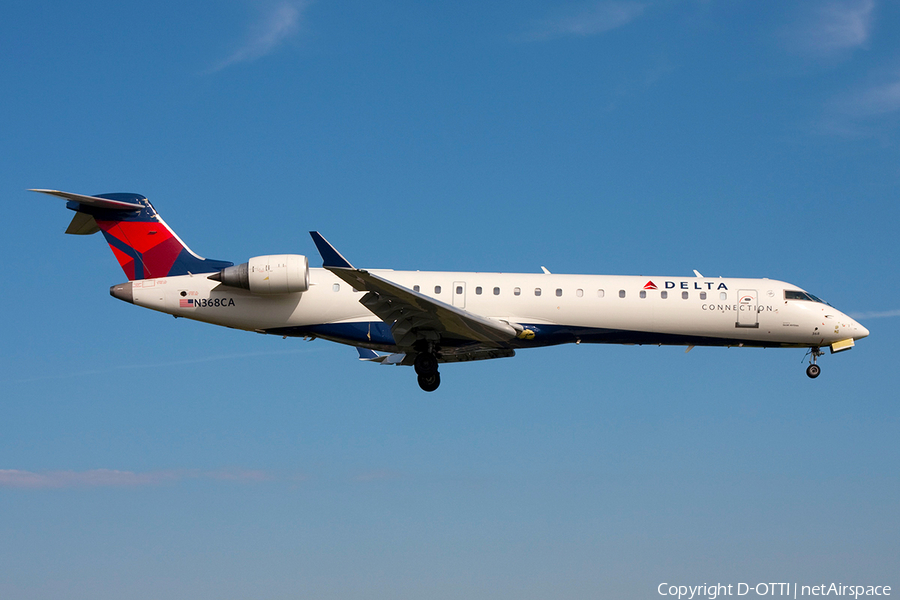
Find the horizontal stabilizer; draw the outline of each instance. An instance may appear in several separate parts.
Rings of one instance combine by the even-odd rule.
[[[145,206],[136,202],[127,202],[91,196],[88,196],[55,190],[41,189],[31,189],[30,191],[42,193],[55,196],[85,205],[102,209],[111,210],[124,210],[129,211],[142,210]]]

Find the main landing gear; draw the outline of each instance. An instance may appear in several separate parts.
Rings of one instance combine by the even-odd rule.
[[[810,365],[806,368],[806,373],[809,378],[814,379],[819,376],[821,369],[816,363],[818,357],[825,353],[817,347],[810,349]]]
[[[430,392],[434,391],[440,386],[440,375],[438,371],[438,361],[435,355],[431,352],[420,352],[416,357],[414,363],[414,367],[418,377],[418,384],[423,391]]]

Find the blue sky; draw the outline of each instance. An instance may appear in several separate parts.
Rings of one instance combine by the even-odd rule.
[[[0,440],[0,597],[7,598],[652,598],[658,585],[779,581],[898,586],[898,426],[895,347],[900,316],[896,236],[900,182],[900,5],[882,0],[770,3],[723,1],[423,3],[315,2],[13,2],[0,8],[0,142],[6,233]],[[806,379],[802,351],[581,346],[524,351],[513,359],[444,367],[441,390],[425,395],[408,369],[360,364],[351,348],[250,334],[174,319],[113,300],[106,290],[125,278],[102,239],[62,235],[70,218],[61,201],[24,191],[38,186],[88,194],[128,190],[146,195],[191,248],[206,257],[242,262],[254,255],[287,252],[318,256],[306,232],[317,228],[356,265],[375,268],[583,273],[770,277],[794,282],[858,318],[872,333],[851,352],[822,358],[820,379]]]

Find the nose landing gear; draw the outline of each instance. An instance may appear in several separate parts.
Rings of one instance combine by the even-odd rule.
[[[420,352],[416,357],[414,363],[414,367],[418,377],[418,384],[423,391],[430,392],[434,391],[440,386],[440,375],[438,371],[438,361],[435,355],[431,352]]]
[[[825,354],[817,347],[810,349],[810,365],[806,368],[806,373],[809,378],[814,379],[819,376],[821,369],[816,363],[818,357]]]

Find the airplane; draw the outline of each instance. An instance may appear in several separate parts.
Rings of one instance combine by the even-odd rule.
[[[102,232],[129,281],[110,287],[111,296],[139,306],[180,317],[243,330],[286,337],[318,338],[356,347],[360,360],[379,364],[414,366],[420,388],[428,393],[440,387],[439,364],[515,356],[516,350],[572,343],[640,344],[694,346],[807,348],[809,355],[808,378],[819,377],[818,359],[829,346],[832,353],[849,350],[870,331],[850,317],[794,284],[768,279],[710,278],[694,270],[694,276],[610,276],[540,273],[441,272],[357,269],[318,232],[309,232],[323,261],[323,268],[310,268],[307,256],[292,254],[256,256],[241,264],[202,258],[190,250],[163,220],[146,197],[133,193],[107,193],[91,196],[46,189],[29,190],[63,198],[75,214],[65,233],[83,235]]]

